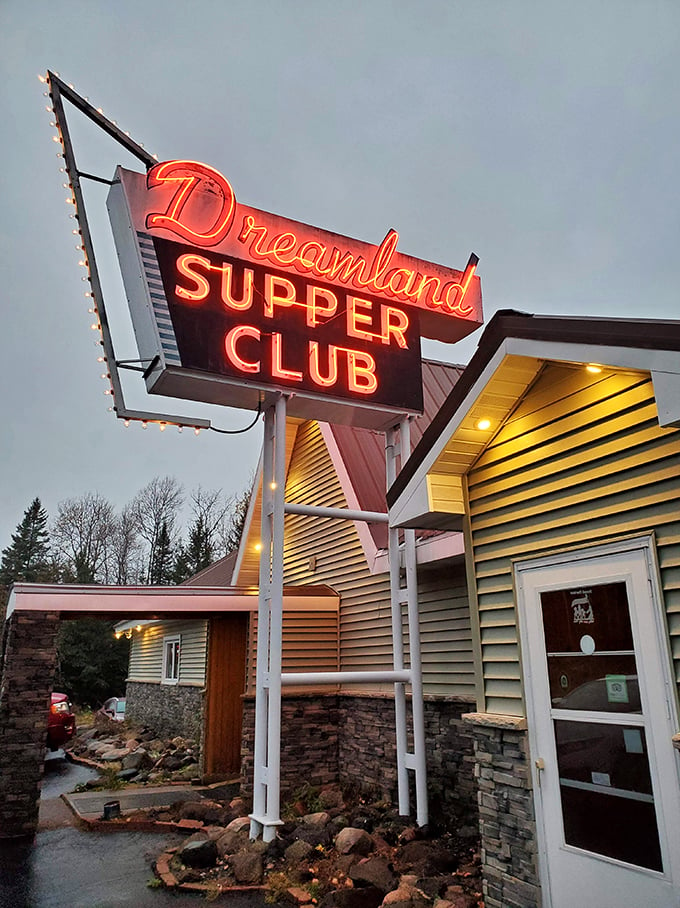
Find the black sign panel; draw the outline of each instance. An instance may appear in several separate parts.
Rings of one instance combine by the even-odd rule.
[[[423,411],[420,342],[417,310],[347,291],[321,281],[161,239],[155,237],[154,242],[182,366],[189,369],[222,375],[265,387],[327,395],[370,405],[392,407],[410,411]]]

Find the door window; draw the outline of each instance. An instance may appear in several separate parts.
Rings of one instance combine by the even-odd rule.
[[[579,848],[654,870],[662,870],[662,863],[626,585],[624,581],[543,591],[540,598],[558,768],[565,843]]]

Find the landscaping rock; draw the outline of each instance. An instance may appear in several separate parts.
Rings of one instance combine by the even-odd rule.
[[[119,762],[130,753],[126,748],[114,748],[109,750],[100,756],[101,761],[106,763],[111,762]]]
[[[297,864],[307,859],[311,855],[316,851],[312,845],[302,840],[298,840],[286,848],[284,854],[286,861]]]
[[[239,816],[228,823],[225,830],[232,832],[240,832],[244,830],[249,830],[250,826],[250,819],[246,816]]]
[[[248,831],[244,829],[238,830],[231,830],[227,827],[226,831],[216,840],[216,845],[220,856],[231,855],[235,854],[242,848],[246,846],[249,840],[248,835]]]
[[[198,801],[185,801],[180,808],[179,815],[181,819],[193,819],[201,821],[207,825],[215,825],[224,826],[228,822],[229,810],[222,804],[218,802],[206,799]]]
[[[244,885],[258,885],[262,883],[264,870],[262,856],[251,851],[245,851],[232,855],[229,861],[229,865],[233,873],[236,881]]]
[[[302,817],[302,822],[304,826],[315,828],[323,828],[327,826],[330,821],[330,816],[327,812],[323,811],[310,814],[307,814]]]
[[[349,876],[357,886],[373,886],[380,890],[384,895],[397,887],[397,879],[384,858],[376,857],[369,857],[356,863],[350,868]]]
[[[377,908],[383,901],[383,893],[375,887],[369,886],[355,889],[351,888],[337,890],[333,895],[333,904],[338,908]]]
[[[335,847],[340,854],[356,854],[367,855],[371,850],[373,846],[373,841],[370,835],[364,830],[352,827],[347,827],[339,832],[335,840]]]
[[[205,868],[214,866],[218,857],[218,850],[215,842],[207,837],[197,840],[192,837],[182,848],[178,855],[181,861],[189,867],[198,868]]]
[[[122,760],[122,770],[133,769],[138,770],[144,768],[150,768],[153,762],[144,748],[138,747],[137,749],[127,754]]]

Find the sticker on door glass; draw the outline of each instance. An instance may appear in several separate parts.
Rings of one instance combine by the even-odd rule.
[[[602,772],[598,772],[592,771],[591,776],[592,784],[602,786],[611,787],[611,779],[609,773]]]
[[[573,624],[590,624],[594,623],[594,617],[592,604],[590,600],[592,590],[579,590],[570,592],[571,600],[571,606],[573,614]]]
[[[612,675],[606,675],[605,679],[607,694],[608,703],[628,703],[629,701],[627,682],[625,675]]]
[[[624,744],[626,753],[636,754],[640,754],[644,753],[644,749],[641,731],[636,728],[624,728],[623,731]]]

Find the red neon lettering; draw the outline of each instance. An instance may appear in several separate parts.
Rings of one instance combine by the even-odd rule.
[[[338,348],[333,345],[329,345],[328,351],[327,376],[322,376],[320,371],[319,354],[319,343],[316,341],[309,341],[309,366],[310,376],[313,382],[323,388],[331,387],[336,384],[338,376],[338,369],[337,352]]]
[[[381,306],[381,326],[382,334],[381,339],[383,344],[389,345],[391,336],[394,336],[397,345],[403,349],[407,349],[408,345],[406,340],[405,333],[409,325],[409,320],[407,314],[401,310],[387,306]]]
[[[235,197],[232,187],[224,176],[213,168],[203,163],[183,160],[174,160],[157,165],[151,169],[147,175],[147,188],[150,189],[168,183],[179,184],[166,212],[152,212],[147,215],[146,224],[147,229],[162,227],[171,231],[183,239],[198,245],[209,246],[215,245],[225,238],[231,227],[235,210]],[[206,230],[196,230],[187,222],[188,218],[185,208],[195,189],[202,183],[209,185],[213,191],[217,189],[216,197],[221,199],[219,203],[219,211],[212,225]]]
[[[297,381],[303,381],[303,376],[301,372],[285,369],[282,364],[282,335],[279,333],[272,333],[272,377],[288,380]]]
[[[251,337],[260,342],[261,335],[260,330],[253,326],[241,325],[233,328],[228,332],[225,338],[225,348],[228,359],[235,367],[246,373],[259,373],[260,369],[260,361],[252,362],[243,359],[238,353],[236,349],[236,344],[242,337],[246,336]]]
[[[264,314],[268,317],[273,317],[274,313],[274,309],[275,305],[288,306],[296,305],[296,290],[293,284],[285,278],[267,273],[265,276],[265,297]]]
[[[317,314],[329,318],[334,315],[337,310],[338,300],[334,293],[328,289],[319,287],[312,285],[308,285],[306,295],[306,322],[309,327],[316,327],[319,322]],[[325,306],[317,304],[319,298],[326,301],[327,305]]]
[[[347,335],[354,338],[371,340],[375,340],[375,336],[372,332],[359,328],[357,323],[362,323],[366,325],[372,325],[372,319],[371,315],[365,312],[357,311],[357,307],[362,307],[370,312],[372,305],[371,301],[348,295],[347,298],[347,308],[346,312],[347,320]]]
[[[370,354],[359,351],[351,350],[347,350],[348,362],[348,378],[349,390],[364,394],[370,394],[374,393],[378,386],[378,382],[375,372],[376,362]]]
[[[473,307],[464,305],[464,299],[475,272],[478,261],[477,255],[472,254],[469,259],[464,272],[463,277],[460,283],[450,283],[445,285],[440,296],[428,304],[435,308],[439,306],[448,314],[452,314],[457,311],[462,317],[468,315],[473,311]],[[451,293],[455,294],[453,301],[451,298]]]
[[[180,275],[194,282],[194,287],[187,289],[176,284],[175,292],[178,297],[195,302],[204,300],[208,295],[210,290],[210,286],[208,280],[204,276],[193,271],[191,265],[199,265],[210,272],[211,266],[209,260],[201,256],[193,254],[182,254],[177,260],[176,267]]]
[[[232,284],[233,270],[230,264],[224,263],[220,269],[222,274],[221,285],[221,298],[223,303],[229,308],[239,310],[246,310],[251,307],[253,298],[253,282],[254,276],[252,269],[244,269],[243,288],[243,294],[241,300],[237,300],[233,297],[232,288]]]

